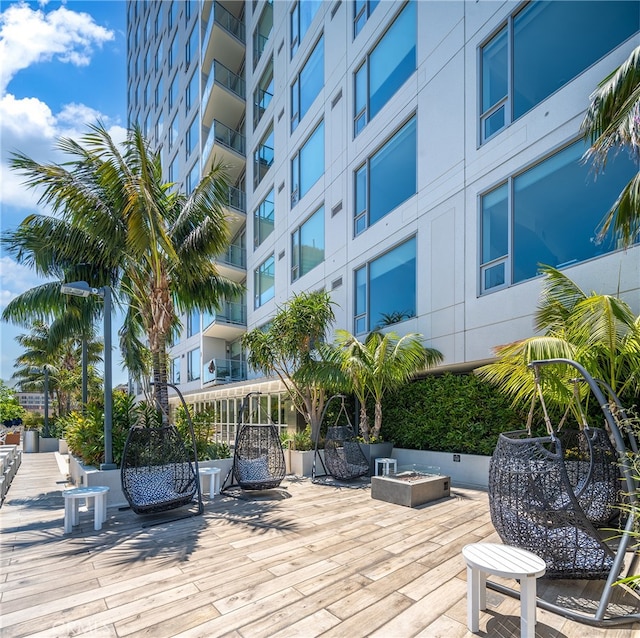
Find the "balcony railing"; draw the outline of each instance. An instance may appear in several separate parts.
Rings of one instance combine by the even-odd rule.
[[[229,207],[246,214],[246,193],[242,190],[232,186],[229,187],[228,203]]]
[[[204,363],[202,378],[204,384],[216,382],[221,383],[246,380],[247,376],[247,371],[246,362],[237,360],[229,359],[216,358]]]
[[[271,101],[273,94],[267,91],[261,89],[257,89],[254,95],[255,96],[254,121],[254,128],[258,124],[264,113]]]
[[[246,308],[244,304],[236,302],[225,302],[221,310],[217,312],[203,316],[203,325],[204,329],[215,323],[219,323],[232,324],[242,326],[246,326]]]
[[[203,152],[203,161],[206,161],[210,154],[213,147],[214,143],[218,143],[237,152],[245,157],[245,138],[243,134],[230,128],[215,119],[212,126],[209,131]]]
[[[240,268],[246,268],[246,249],[239,245],[231,244],[224,255],[219,258],[221,262]]]
[[[256,32],[254,36],[253,66],[255,71],[255,69],[269,40],[269,34],[266,36]]]
[[[234,73],[217,60],[214,60],[212,70],[207,80],[203,94],[202,102],[206,105],[209,99],[214,83],[218,84],[226,88],[243,100],[245,99],[245,82],[243,78]]]
[[[207,25],[204,37],[202,41],[203,45],[203,58],[206,51],[214,24],[215,23],[232,35],[244,44],[246,43],[245,26],[243,22],[234,16],[220,4],[214,1]]]

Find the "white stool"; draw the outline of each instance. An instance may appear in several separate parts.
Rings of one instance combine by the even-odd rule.
[[[393,466],[393,473],[397,472],[397,460],[392,458],[375,458],[375,475],[378,476],[380,466],[382,466],[382,475],[388,475],[391,470],[391,466]]]
[[[215,494],[220,494],[220,477],[221,469],[216,467],[208,467],[204,468],[199,468],[199,473],[201,476],[208,475],[209,477],[209,495],[212,500],[215,496]],[[202,481],[201,483],[201,490],[202,488]]]
[[[521,638],[535,638],[536,610],[536,579],[546,572],[546,562],[531,552],[518,548],[505,545],[486,543],[475,543],[463,546],[462,553],[467,565],[467,620],[469,630],[474,633],[479,632],[479,620],[480,610],[486,609],[486,575],[488,574],[520,580],[521,616]]]
[[[83,487],[75,488],[63,491],[65,502],[64,533],[70,533],[72,530],[72,526],[77,525],[79,521],[78,509],[80,500],[85,498],[88,507],[90,498],[94,498],[94,529],[97,531],[102,528],[102,523],[106,521],[106,508],[107,493],[110,487],[102,486],[96,486],[92,487]]]

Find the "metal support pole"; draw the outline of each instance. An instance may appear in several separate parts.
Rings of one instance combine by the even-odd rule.
[[[81,401],[82,405],[82,413],[85,414],[86,412],[86,407],[88,399],[88,349],[87,338],[83,336],[82,343],[82,397]]]
[[[117,467],[113,462],[112,437],[112,357],[111,334],[111,290],[109,286],[104,286],[101,291],[103,295],[104,303],[104,416],[104,443],[105,461],[99,468],[103,470],[110,469],[117,469]]]
[[[48,439],[49,435],[49,375],[47,366],[46,365],[43,367],[44,379],[44,418],[43,437]]]

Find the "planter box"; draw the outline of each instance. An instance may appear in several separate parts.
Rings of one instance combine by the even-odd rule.
[[[27,430],[24,432],[24,436],[23,451],[26,453],[39,453],[39,435],[38,431],[34,430]]]
[[[59,439],[58,442],[58,452],[61,454],[68,454],[68,447],[67,443],[65,439]]]
[[[312,472],[314,454],[314,450],[308,451],[288,450],[289,460],[288,473],[298,476],[311,476]],[[285,450],[285,457],[287,455]]]
[[[454,486],[487,489],[488,481],[490,456],[484,456],[476,455],[402,449],[403,448],[394,448],[391,456],[397,459],[398,467],[416,465],[438,467],[440,474],[450,476]]]
[[[39,446],[39,452],[42,453],[51,452],[55,452],[59,451],[59,440],[56,438],[46,438],[40,437]]]
[[[7,445],[20,445],[21,439],[20,431],[16,433],[8,433],[6,434],[5,443]]]
[[[450,496],[450,476],[418,475],[407,480],[402,480],[402,474],[394,476],[373,476],[371,480],[371,498],[409,507],[416,507],[425,503]]]

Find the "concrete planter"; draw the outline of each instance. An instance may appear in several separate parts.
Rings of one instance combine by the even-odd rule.
[[[61,454],[68,454],[68,447],[67,443],[65,439],[58,439],[58,452]]]
[[[46,438],[40,437],[39,446],[39,453],[54,452],[59,452],[59,439],[55,438],[48,437]]]
[[[412,465],[438,467],[440,474],[450,476],[453,486],[487,489],[490,457],[486,456],[427,451],[413,450],[394,448],[391,457],[397,459],[398,469]]]
[[[69,471],[73,484],[78,487],[108,486],[110,488],[107,494],[107,507],[127,507],[128,503],[123,493],[120,473],[120,469],[108,470],[100,470],[92,466],[86,466],[82,464],[81,460],[74,456],[70,455]]]
[[[298,476],[311,476],[313,463],[314,451],[307,451],[289,450],[289,466],[288,473]]]

